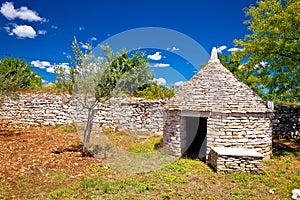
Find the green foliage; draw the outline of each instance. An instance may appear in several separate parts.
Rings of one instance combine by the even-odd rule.
[[[154,99],[169,98],[173,97],[175,94],[175,88],[168,88],[164,86],[159,85],[155,83],[151,83],[144,85],[145,86],[139,88],[139,89],[134,95],[135,97],[139,97],[149,99]]]
[[[296,0],[263,0],[257,2],[257,6],[251,6],[245,10],[246,15],[248,18],[245,22],[252,33],[245,36],[244,39],[234,41],[236,45],[242,47],[243,51],[237,51],[233,53],[234,58],[239,60],[246,59],[248,60],[244,67],[245,72],[248,73],[247,80],[250,84],[251,87],[260,86],[258,87],[262,90],[266,89],[268,94],[277,95],[290,95],[295,96],[300,94],[300,87],[299,83],[300,77],[300,44],[299,40],[300,34],[300,1]]]
[[[293,95],[289,94],[283,94],[281,95],[273,94],[264,93],[260,96],[265,100],[269,100],[274,102],[275,104],[280,105],[289,105],[300,106],[300,94]]]
[[[71,94],[75,91],[86,90],[93,95],[98,100],[96,101],[104,102],[113,96],[130,96],[140,87],[151,80],[153,77],[152,73],[147,71],[149,64],[145,52],[136,51],[131,53],[125,50],[120,53],[115,54],[109,46],[100,46],[105,53],[105,57],[95,57],[92,51],[92,47],[90,44],[86,44],[88,47],[87,51],[83,52],[80,47],[75,37],[72,43],[72,49],[74,57],[69,56],[71,63],[71,67],[66,69],[64,66],[55,66],[55,74],[57,78],[56,86]]]
[[[147,71],[149,65],[145,52],[136,51],[131,53],[123,50],[121,54],[114,55],[111,50],[107,45],[106,47],[102,47],[108,57],[108,61],[110,61],[110,65],[105,68],[103,73],[99,81],[97,92],[97,96],[101,97],[105,96],[109,98],[112,96],[132,96],[138,89],[152,80],[154,76],[152,73]]]
[[[71,63],[71,67],[67,68],[66,67],[62,65],[58,65],[54,66],[54,73],[57,79],[55,83],[55,86],[59,89],[67,92],[72,95],[74,89],[74,85],[76,80],[75,76],[78,72],[78,69],[80,69],[82,62],[83,57],[84,59],[84,53],[82,52],[80,47],[75,37],[74,36],[74,40],[72,42],[72,51],[74,55],[74,59],[69,55],[68,54],[68,59],[70,59]],[[90,50],[91,50],[91,46],[88,46]]]
[[[262,78],[264,77],[258,77],[257,71],[251,71],[246,67],[239,61],[234,59],[231,55],[225,54],[219,54],[218,57],[223,66],[225,67],[238,78],[250,87],[265,100],[273,101],[274,102],[279,105],[300,105],[300,93],[298,94],[280,94],[265,92],[262,91],[261,84],[263,82]]]
[[[31,66],[29,65],[24,61],[20,61],[20,59],[11,57],[12,58],[8,58],[4,57],[4,58],[0,60],[0,95],[2,96],[7,95],[7,96],[11,95],[18,90],[23,89],[32,89],[41,86],[41,82],[42,78],[36,75],[36,73],[31,71]]]

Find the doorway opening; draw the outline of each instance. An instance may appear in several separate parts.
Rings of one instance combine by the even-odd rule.
[[[183,155],[190,158],[198,158],[203,161],[206,162],[206,158],[207,140],[207,118],[201,117],[186,117],[186,145],[187,149]]]

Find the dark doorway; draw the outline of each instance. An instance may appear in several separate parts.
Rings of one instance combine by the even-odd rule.
[[[187,149],[183,155],[192,158],[198,158],[203,161],[205,162],[206,160],[206,151],[207,141],[206,137],[207,135],[207,118],[199,117],[186,117],[186,133]]]

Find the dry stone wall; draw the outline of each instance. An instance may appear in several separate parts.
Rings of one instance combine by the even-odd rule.
[[[276,138],[289,138],[300,139],[300,107],[292,106],[280,106],[276,105],[275,108],[272,123],[273,121],[273,137]]]
[[[39,92],[37,93],[22,93],[17,100],[13,100],[11,99],[4,102],[0,109],[0,120],[12,123],[18,123],[26,125],[44,125],[67,124],[71,124],[78,120],[85,121],[87,117],[87,113],[86,110],[78,110],[78,102],[71,100],[71,96],[65,95],[46,93]],[[94,119],[95,126],[116,130],[134,131],[143,132],[151,134],[162,134],[163,124],[163,110],[164,100],[147,100],[140,98],[122,98],[118,99],[113,99],[108,105],[99,105],[96,109],[96,113]]]
[[[70,101],[71,97],[67,95],[63,95],[39,92],[37,93],[21,93],[19,100],[6,100],[0,109],[0,120],[4,120],[8,122],[16,122],[28,125],[43,125],[70,124],[75,122],[74,112],[77,110],[74,102]],[[149,100],[134,98],[130,99],[122,99],[113,101],[110,105],[102,105],[97,108],[97,113],[94,120],[96,125],[114,129],[137,130],[147,132],[162,134],[164,125],[163,106],[166,102],[162,100]],[[225,114],[208,119],[208,124],[215,129],[208,129],[212,136],[207,142],[227,146],[238,146],[250,148],[256,148],[260,153],[268,152],[264,144],[271,142],[269,141],[261,141],[266,139],[261,133],[268,126],[267,121],[260,120],[271,117],[264,113],[265,117],[259,116],[263,114],[254,114],[249,118],[240,113],[235,115],[229,116],[229,114]],[[276,105],[272,119],[272,131],[273,137],[278,138],[284,137],[291,138],[300,138],[300,107],[292,106],[280,106]],[[180,140],[185,140],[184,135],[182,132],[185,128],[183,123],[184,119],[180,116],[180,112],[174,110],[168,114],[167,119],[173,119],[166,121],[167,125],[165,127],[166,131],[174,133],[172,138],[177,140],[171,148],[174,154],[179,155],[182,149],[187,149],[183,146],[184,142],[180,144]],[[213,136],[221,130],[221,140]],[[224,142],[224,141],[231,139],[235,140],[237,144]],[[172,136],[166,136],[165,141],[169,144]],[[258,122],[256,127],[250,127],[253,121]],[[256,142],[250,142],[253,136],[256,138]]]
[[[70,96],[64,95],[59,95],[48,93],[21,93],[19,98],[14,100],[10,99],[4,102],[1,108],[0,119],[5,121],[14,123],[15,122],[28,125],[43,125],[66,124],[70,124],[75,120],[72,116],[74,109],[69,103]]]

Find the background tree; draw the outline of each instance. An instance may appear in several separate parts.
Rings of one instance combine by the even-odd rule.
[[[238,60],[246,59],[247,61],[244,71],[248,74],[250,78],[249,82],[253,82],[249,85],[255,89],[255,85],[265,92],[274,96],[291,95],[300,101],[300,44],[299,40],[300,34],[300,0],[263,0],[257,2],[257,6],[251,6],[245,10],[246,15],[248,18],[245,22],[252,34],[247,34],[243,39],[234,41],[236,45],[242,47],[243,51],[237,51],[233,53],[234,58]],[[259,84],[253,84],[258,80]]]
[[[72,94],[74,98],[83,110],[87,112],[87,120],[83,132],[83,146],[82,150],[84,155],[87,155],[91,136],[95,111],[96,106],[100,103],[106,103],[113,96],[130,96],[140,87],[145,83],[153,79],[152,73],[147,71],[149,64],[145,53],[137,51],[132,53],[130,53],[124,50],[120,53],[114,54],[109,46],[101,46],[105,55],[102,57],[95,57],[92,51],[92,46],[89,44],[85,44],[88,46],[88,50],[84,52],[81,49],[75,37],[72,43],[72,49],[74,56],[71,61],[71,68],[64,68],[59,66],[55,67],[55,73],[57,77],[57,83],[59,86]]]
[[[176,88],[169,88],[165,86],[160,85],[154,82],[153,83],[149,83],[144,85],[143,86],[138,88],[138,89],[134,94],[135,97],[140,97],[142,98],[153,99],[170,98],[174,96],[175,94]]]
[[[36,72],[31,71],[31,66],[29,65],[24,61],[20,61],[20,59],[11,57],[12,58],[8,58],[4,57],[4,58],[0,60],[0,100],[2,101],[7,97],[11,96],[21,89],[32,89],[38,87],[40,87],[42,83],[42,78],[35,73]]]

